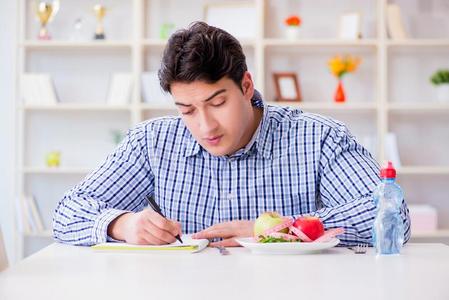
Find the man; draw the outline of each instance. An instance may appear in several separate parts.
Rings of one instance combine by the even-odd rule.
[[[171,93],[181,117],[167,117],[146,121],[131,129],[124,140],[102,165],[67,193],[56,208],[54,219],[54,235],[57,241],[79,245],[89,245],[112,240],[119,240],[137,244],[162,244],[174,242],[176,234],[195,233],[193,238],[206,238],[216,240],[211,245],[236,246],[235,237],[252,236],[254,219],[266,211],[276,211],[284,216],[312,215],[320,217],[326,228],[343,227],[346,233],[340,236],[343,246],[358,243],[371,243],[371,229],[375,213],[372,193],[379,181],[379,167],[373,158],[354,138],[342,123],[319,115],[304,113],[300,110],[266,105],[254,87],[241,46],[236,39],[224,31],[198,21],[187,29],[176,32],[170,39],[164,53],[159,74],[162,89]],[[163,218],[147,207],[146,195],[154,196],[167,218]],[[400,210],[406,230],[405,241],[410,237],[410,222],[405,201]]]

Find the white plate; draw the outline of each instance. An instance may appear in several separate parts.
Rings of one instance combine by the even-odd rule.
[[[255,239],[251,237],[252,238],[237,238],[236,241],[244,247],[249,249],[252,253],[257,254],[308,254],[322,250],[327,249],[334,247],[339,244],[340,240],[338,238],[334,238],[328,242],[296,242],[274,243],[258,243]]]

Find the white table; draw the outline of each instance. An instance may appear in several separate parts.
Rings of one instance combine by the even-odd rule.
[[[425,299],[449,299],[449,247],[441,244],[408,244],[403,251],[403,255],[376,258],[371,248],[366,255],[355,254],[346,248],[335,248],[318,254],[286,256],[266,256],[252,255],[244,248],[230,248],[231,254],[227,256],[220,256],[217,249],[208,248],[198,254],[180,253],[113,253],[95,252],[90,248],[53,244],[0,274],[0,300],[19,299],[200,299]]]

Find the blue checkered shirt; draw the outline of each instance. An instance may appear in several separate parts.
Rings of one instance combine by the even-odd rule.
[[[345,232],[340,238],[343,245],[352,245],[359,242],[371,243],[371,230],[375,214],[372,193],[379,181],[379,166],[368,151],[355,140],[344,124],[330,118],[290,108],[263,104],[260,94],[256,92],[252,105],[263,109],[262,120],[251,142],[243,149],[230,156],[216,157],[204,150],[192,136],[179,117],[165,117],[146,121],[134,127],[114,152],[109,155],[103,163],[80,183],[66,193],[55,209],[53,229],[55,239],[60,242],[78,245],[90,245],[112,240],[107,234],[107,227],[112,220],[125,212],[138,212],[147,207],[146,195],[153,195],[167,218],[181,222],[183,233],[193,233],[220,222],[255,219],[264,211],[275,211],[285,216],[311,215],[320,217],[326,228],[343,227]],[[401,214],[405,227],[405,241],[410,238],[410,221],[405,200],[401,208]]]

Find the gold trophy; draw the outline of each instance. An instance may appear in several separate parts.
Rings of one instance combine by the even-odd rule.
[[[50,21],[51,23],[51,21],[58,11],[59,9],[59,1],[53,1],[52,3],[42,2],[35,3],[35,7],[36,15],[40,23],[40,28],[39,32],[38,39],[43,40],[49,40],[52,38],[51,37],[48,32],[47,26]]]
[[[103,22],[103,19],[106,13],[106,7],[100,4],[96,4],[93,9],[96,16],[97,22],[96,30],[95,32],[94,39],[98,40],[102,40],[106,38],[105,37]]]

